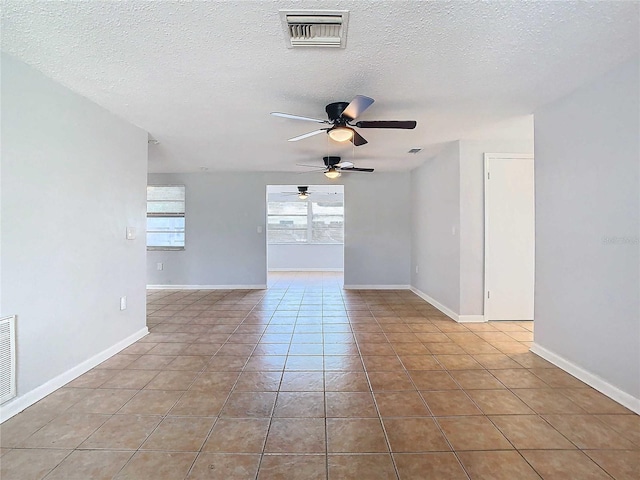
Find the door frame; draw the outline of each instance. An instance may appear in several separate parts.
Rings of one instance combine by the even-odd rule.
[[[534,223],[535,221],[535,163],[534,154],[484,153],[483,184],[484,182],[484,280],[483,314],[485,321],[491,321],[488,302],[489,297],[488,278],[488,269],[487,267],[489,259],[489,232],[490,224],[488,206],[489,192],[488,185],[488,181],[490,173],[489,168],[489,161],[493,159],[504,160],[521,160],[525,159],[534,161]],[[535,223],[534,225],[534,240],[533,238],[534,256],[535,254]]]

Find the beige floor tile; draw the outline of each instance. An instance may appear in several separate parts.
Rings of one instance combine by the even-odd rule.
[[[453,453],[439,452],[431,452],[418,454],[408,453],[393,453],[400,480],[422,480],[427,479],[450,480],[467,480],[468,478],[456,457]]]
[[[322,392],[324,387],[324,379],[323,372],[315,371],[285,371],[282,375],[282,379],[280,387],[280,391],[311,391]]]
[[[329,480],[388,480],[397,479],[392,460],[389,454],[349,455],[338,455],[332,454],[328,456],[328,476]]]
[[[120,414],[159,415],[165,415],[178,401],[184,393],[183,391],[142,390],[140,390],[117,412]]]
[[[439,371],[410,371],[408,372],[413,382],[418,390],[446,390],[459,389],[460,387],[454,380],[449,372]]]
[[[488,369],[508,369],[525,368],[507,355],[503,353],[477,353],[473,355],[474,359],[480,363],[484,367]]]
[[[241,373],[235,386],[235,391],[278,391],[282,377],[282,372],[244,372]]]
[[[324,371],[345,371],[360,372],[364,371],[363,362],[360,356],[354,355],[328,355],[324,357]]]
[[[144,352],[138,352],[141,353],[146,353],[150,355],[165,355],[174,356],[180,354],[190,345],[186,343],[159,343],[148,350]]]
[[[129,364],[125,369],[132,370],[161,370],[174,360],[175,356],[165,355],[156,355],[146,354],[141,356],[137,359]]]
[[[519,414],[533,414],[534,412],[523,402],[519,398],[509,391],[504,390],[468,390],[467,393],[472,399],[486,415]]]
[[[550,386],[556,388],[589,388],[586,384],[582,382],[568,373],[556,367],[552,368],[531,368],[530,371]]]
[[[198,377],[199,373],[190,371],[171,371],[165,370],[157,374],[144,388],[151,390],[169,390],[184,391],[190,388],[190,387]]]
[[[111,480],[124,466],[129,460],[135,452],[90,450],[75,450],[47,476],[47,480]]]
[[[220,414],[221,417],[268,417],[272,415],[277,394],[274,392],[232,392],[228,399]]]
[[[186,451],[196,452],[200,450],[215,421],[215,418],[207,417],[165,417],[140,448],[140,450]]]
[[[372,394],[369,392],[325,392],[326,408],[326,417],[358,417],[362,418],[369,417],[377,417],[378,415]]]
[[[365,373],[357,372],[325,372],[324,375],[325,385],[324,389],[328,392],[366,392],[370,391],[369,384]]]
[[[140,480],[144,479],[165,480],[181,480],[185,478],[196,457],[196,453],[174,452],[137,452],[128,463],[113,480]]]
[[[595,462],[604,470],[617,480],[637,480],[640,469],[640,453],[636,450],[587,450],[583,452],[590,457]]]
[[[491,420],[512,444],[518,449],[559,449],[570,450],[576,447],[543,419],[536,415],[506,415],[504,416],[493,416],[489,417]]]
[[[97,388],[103,385],[108,380],[116,374],[117,370],[103,369],[92,369],[74,380],[65,385],[65,387],[74,388]]]
[[[325,423],[324,419],[290,418],[274,418],[271,423],[265,447],[265,453],[325,453],[326,449],[325,432]]]
[[[486,417],[480,416],[468,416],[466,417],[441,417],[436,419],[454,450],[505,450],[514,449],[508,441],[500,432]]]
[[[326,480],[326,468],[327,459],[325,455],[318,455],[312,454],[310,455],[265,455],[262,459],[259,470],[257,480]]]
[[[403,371],[393,372],[388,372],[376,371],[367,373],[373,392],[392,391],[414,391],[415,387],[407,373]]]
[[[112,388],[135,389],[143,389],[160,371],[142,370],[120,370],[102,385],[101,388]]]
[[[54,411],[37,409],[35,405],[9,419],[0,425],[0,445],[4,448],[23,446],[23,442],[29,437],[48,423],[59,414]]]
[[[449,451],[450,448],[440,430],[432,418],[428,417],[423,417],[419,418],[384,418],[383,422],[389,441],[392,453],[400,453],[444,451]]]
[[[632,442],[624,438],[596,417],[591,415],[543,415],[543,418],[548,421],[551,425],[581,449],[618,449],[625,450],[637,448]]]
[[[561,389],[560,392],[582,408],[588,413],[595,414],[633,414],[630,410],[599,392],[591,388],[572,388],[568,389]]]
[[[545,388],[543,389],[513,389],[512,391],[532,409],[537,413],[542,414],[577,414],[586,413],[582,408],[558,391],[551,388]]]
[[[424,391],[420,393],[426,402],[429,409],[434,416],[447,416],[470,415],[482,415],[482,413],[477,407],[469,398],[463,390],[450,390],[448,391]]]
[[[382,417],[389,417],[422,416],[426,416],[430,415],[429,411],[420,395],[415,391],[404,391],[400,392],[376,392],[374,395],[379,412]]]
[[[448,370],[459,370],[482,369],[484,368],[470,355],[463,354],[451,355],[439,354],[434,356],[442,366]]]
[[[324,393],[320,392],[279,392],[277,398],[275,408],[273,414],[274,417],[325,417]]]
[[[189,391],[200,392],[213,392],[230,391],[235,384],[241,372],[233,372],[227,371],[213,372],[204,372],[198,375],[189,388]]]
[[[449,373],[463,389],[501,389],[505,388],[505,385],[499,381],[496,377],[486,370],[454,370]]]
[[[207,452],[228,453],[262,453],[270,423],[270,419],[266,418],[221,418],[215,424],[211,433],[202,450]]]
[[[161,421],[163,417],[157,416],[127,415],[114,415],[109,419],[80,445],[80,448],[87,449],[109,449],[134,450],[138,449],[149,436]]]
[[[70,449],[75,448],[80,444],[110,418],[108,415],[89,414],[79,413],[66,413],[57,417],[24,441],[24,446],[28,448],[59,448]]]
[[[586,456],[583,452],[575,450],[571,451],[553,450],[526,450],[521,452],[524,457],[540,476],[546,480],[561,480],[570,479],[591,480],[610,479],[610,476],[606,473],[594,462]]]
[[[245,366],[248,360],[248,356],[230,356],[214,355],[206,367],[207,372],[240,372]]]
[[[86,395],[79,401],[69,408],[66,412],[81,413],[112,414],[116,412],[136,394],[139,390],[125,389],[95,389]]]
[[[179,355],[172,362],[167,365],[166,369],[171,371],[174,370],[178,371],[199,372],[203,370],[207,366],[210,356]]]
[[[260,455],[249,455],[206,453],[201,453],[195,463],[187,478],[190,480],[210,480],[214,479],[235,480],[255,480],[260,460]]]
[[[28,479],[39,480],[43,478],[70,454],[71,450],[49,449],[14,449],[2,456],[2,462],[0,462],[0,477],[3,480],[24,480]]]
[[[538,480],[541,478],[522,457],[518,452],[512,451],[471,451],[457,453],[460,460],[472,479],[485,480]]]
[[[195,416],[211,417],[219,415],[229,395],[229,391],[225,390],[219,391],[206,391],[202,392],[196,391],[188,391],[182,395],[178,401],[169,412],[170,415]]]
[[[327,451],[333,453],[385,453],[389,451],[385,439],[384,433],[379,419],[330,418],[326,420],[327,424]]]
[[[539,378],[526,369],[520,368],[514,369],[504,369],[490,370],[491,375],[492,374],[506,386],[509,388],[546,388],[549,386]]]
[[[135,354],[128,354],[120,353],[115,355],[98,365],[95,369],[123,369],[130,365],[136,360],[141,357],[141,355]]]
[[[596,415],[597,418],[627,439],[630,440],[636,444],[636,446],[640,447],[640,415],[611,415],[607,414],[605,415]]]

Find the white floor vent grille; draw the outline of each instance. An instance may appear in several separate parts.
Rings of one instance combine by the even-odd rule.
[[[16,396],[15,367],[15,316],[5,317],[0,319],[0,404],[3,403]]]

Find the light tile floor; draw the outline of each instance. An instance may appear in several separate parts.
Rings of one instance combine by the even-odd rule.
[[[148,318],[151,334],[1,425],[1,480],[53,479],[195,479],[375,480],[380,479],[637,479],[640,471],[640,417],[528,351],[533,336],[532,322],[499,322],[459,325],[409,291],[343,291],[339,274],[272,274],[267,291],[149,291]]]

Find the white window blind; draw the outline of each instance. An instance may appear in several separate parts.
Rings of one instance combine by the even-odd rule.
[[[147,249],[184,249],[185,245],[185,185],[154,185],[147,187]]]
[[[267,208],[268,212],[268,243],[273,244],[294,244],[305,243],[328,244],[342,244],[344,240],[344,208],[342,202],[321,202],[293,200],[291,201],[280,201],[268,202]]]

